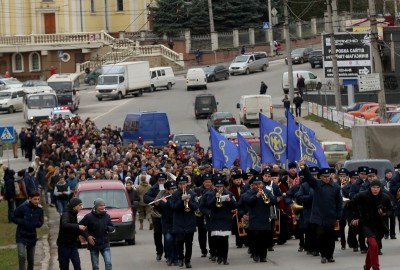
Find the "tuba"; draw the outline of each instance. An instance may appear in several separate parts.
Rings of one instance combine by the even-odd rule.
[[[262,188],[261,188],[258,190],[262,192],[261,197],[263,200],[265,204],[269,204],[270,202],[270,198],[267,196]]]
[[[184,201],[184,211],[186,212],[190,212],[191,210],[189,206],[189,201],[190,200],[186,199]],[[183,195],[187,195],[187,193],[186,189],[187,188],[183,189]]]
[[[216,195],[216,207],[220,208],[221,206],[222,208],[222,202],[221,200],[222,194],[221,192],[217,192]]]
[[[298,204],[296,200],[294,200],[291,206],[292,210],[294,214],[295,215],[299,215],[303,209],[303,206],[299,204]]]

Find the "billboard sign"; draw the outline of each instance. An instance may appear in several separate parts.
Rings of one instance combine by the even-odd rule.
[[[370,33],[363,33],[348,32],[344,33],[335,33],[334,38],[336,46],[336,51],[339,73],[339,78],[358,78],[359,75],[371,74],[373,72],[372,67],[372,58],[370,38]],[[333,78],[333,69],[330,34],[323,34],[323,45],[324,73],[326,78]]]

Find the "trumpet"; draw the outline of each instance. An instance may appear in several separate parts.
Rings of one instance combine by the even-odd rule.
[[[190,200],[186,199],[184,201],[184,211],[186,212],[190,212],[191,210],[189,206],[189,201]],[[186,189],[187,188],[183,189],[183,195],[187,195],[187,193]]]
[[[216,207],[222,207],[222,203],[221,199],[222,195],[221,192],[217,192],[216,195]]]
[[[263,200],[265,204],[269,204],[270,203],[270,199],[265,193],[261,187],[259,190],[259,191],[263,192],[261,193],[261,197]]]

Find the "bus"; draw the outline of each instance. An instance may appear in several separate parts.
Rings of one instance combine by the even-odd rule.
[[[78,110],[80,102],[80,97],[78,88],[80,87],[79,77],[80,79],[80,73],[67,73],[65,74],[55,74],[50,77],[47,82],[50,87],[55,90],[57,95],[58,101],[58,106],[63,106],[63,107],[67,106],[72,112]]]
[[[31,123],[44,120],[48,120],[54,108],[58,106],[58,101],[56,93],[52,90],[33,91],[25,90],[24,103],[23,110],[24,114],[24,118],[26,122]]]

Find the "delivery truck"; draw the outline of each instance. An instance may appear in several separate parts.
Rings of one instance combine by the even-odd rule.
[[[150,91],[151,85],[151,80],[149,66],[149,61],[138,61],[136,62],[124,62],[115,64],[103,65],[102,68],[102,75],[99,76],[96,88],[96,98],[100,101],[104,98],[117,99],[121,99],[128,95],[141,96],[144,91]]]

